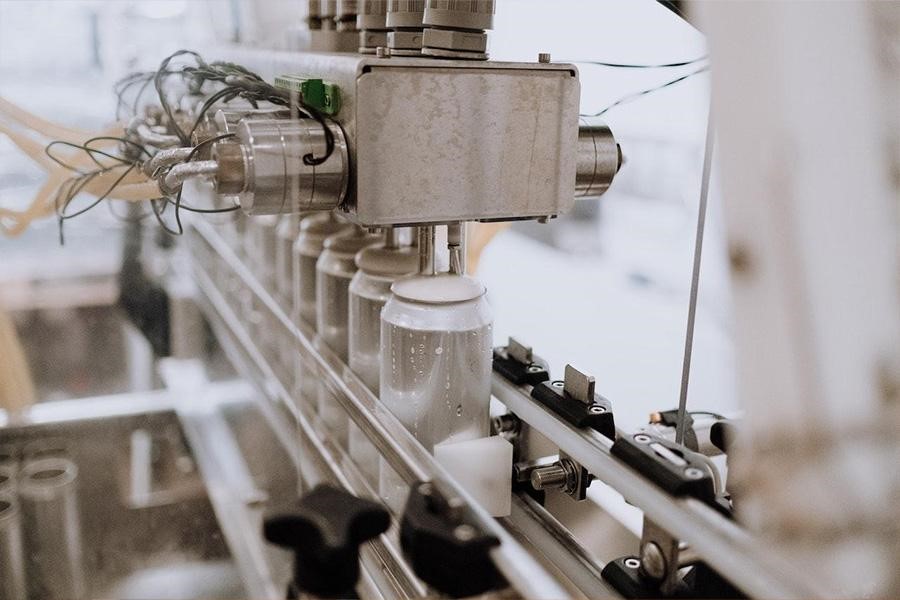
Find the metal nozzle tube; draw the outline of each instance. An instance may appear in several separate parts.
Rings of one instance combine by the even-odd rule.
[[[218,171],[219,166],[217,162],[213,160],[207,161],[199,161],[179,164],[171,168],[165,177],[164,184],[165,190],[174,192],[180,188],[187,179],[200,176],[214,176]]]

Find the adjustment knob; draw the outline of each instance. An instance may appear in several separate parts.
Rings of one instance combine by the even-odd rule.
[[[380,504],[356,497],[342,490],[326,485],[319,485],[306,495],[293,507],[270,514],[264,521],[264,536],[270,542],[294,551],[294,571],[291,596],[296,596],[297,590],[325,598],[355,597],[354,589],[359,576],[359,546],[389,529],[390,515]]]

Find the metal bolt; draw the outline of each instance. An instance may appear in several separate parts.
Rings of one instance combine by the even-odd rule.
[[[388,48],[382,46],[378,46],[377,48],[376,46],[376,57],[381,58],[388,58],[390,57],[389,50]]]
[[[640,562],[638,559],[634,558],[628,558],[624,560],[624,565],[629,568],[636,569],[640,567]]]
[[[534,373],[539,372],[543,370],[541,366],[533,365],[528,367],[528,369],[527,369],[529,373]]]
[[[704,477],[705,473],[704,471],[698,468],[694,467],[688,467],[684,470],[684,474],[687,478],[696,480]]]
[[[549,53],[539,53],[538,56],[538,62],[544,64],[546,64],[551,62],[551,54]]]
[[[521,421],[516,415],[509,413],[492,418],[492,423],[494,430],[498,433],[518,433],[521,428]]]
[[[644,434],[638,434],[633,437],[635,442],[643,444],[650,443],[651,439],[648,435]]]
[[[564,382],[562,381],[553,381],[551,385],[555,388],[564,388]]]
[[[432,495],[433,491],[433,487],[431,483],[426,482],[418,485],[418,492],[422,495],[427,497]]]
[[[564,488],[568,483],[569,473],[561,464],[557,463],[549,466],[536,468],[531,471],[530,480],[532,487],[536,490],[542,490],[558,488]]]
[[[659,546],[653,542],[648,542],[642,546],[641,551],[640,566],[644,574],[650,578],[658,581],[665,578],[667,569],[666,560]]]
[[[469,541],[475,538],[477,534],[475,528],[470,525],[466,524],[461,524],[454,529],[454,535],[458,540],[463,541]]]
[[[606,410],[603,406],[599,405],[592,405],[589,409],[589,413],[597,415],[598,414],[602,414],[606,412]]]

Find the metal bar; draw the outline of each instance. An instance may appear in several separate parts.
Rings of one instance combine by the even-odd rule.
[[[560,598],[568,596],[557,580],[457,484],[448,475],[402,425],[346,366],[329,351],[315,349],[306,327],[293,324],[274,300],[208,224],[199,220],[193,228],[257,297],[264,308],[272,313],[297,343],[299,351],[319,373],[320,380],[328,386],[343,409],[407,484],[422,480],[433,480],[442,484],[442,488],[453,493],[467,505],[478,526],[497,537],[501,543],[490,552],[496,566],[514,588],[525,598]],[[269,384],[279,389],[309,444],[328,454],[301,413],[294,408],[289,396],[247,334],[242,331],[242,345],[255,351],[257,362]],[[240,323],[209,277],[195,261],[195,271],[200,288],[215,304],[215,311],[230,316],[233,321]]]
[[[644,511],[645,515],[664,526],[673,536],[691,545],[700,557],[735,585],[751,596],[777,598],[807,598],[820,596],[814,583],[806,580],[804,575],[789,570],[790,560],[761,545],[739,526],[699,501],[672,497],[610,454],[611,441],[591,430],[577,430],[550,411],[532,400],[529,386],[514,386],[500,376],[494,375],[492,394],[524,421],[532,426],[599,479],[619,492],[630,503]]]
[[[504,519],[510,527],[529,540],[531,544],[553,564],[558,567],[585,596],[592,599],[619,598],[620,596],[602,577],[603,564],[589,553],[555,517],[528,495],[522,494],[513,494],[510,516]]]
[[[711,106],[708,113],[705,148],[694,251],[686,333],[679,401],[678,406],[675,441],[679,444],[683,444],[684,434],[684,428],[695,325],[696,307],[697,307],[703,243],[704,236],[715,134]]]

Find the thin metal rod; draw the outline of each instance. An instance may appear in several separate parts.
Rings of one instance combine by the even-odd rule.
[[[419,273],[427,275],[434,275],[436,271],[435,242],[435,228],[432,224],[425,226],[419,226],[418,231],[419,267]]]
[[[679,401],[676,425],[676,443],[683,444],[687,398],[691,364],[696,312],[702,256],[702,250],[706,218],[715,133],[711,106],[708,115],[705,148],[696,233],[686,333]]]
[[[447,228],[448,234],[449,266],[450,273],[461,275],[465,275],[466,271],[466,245],[467,241],[466,232],[466,222],[448,224]]]

